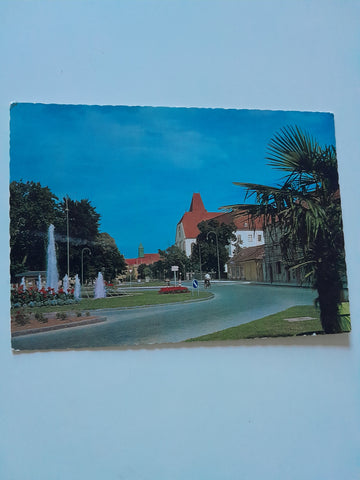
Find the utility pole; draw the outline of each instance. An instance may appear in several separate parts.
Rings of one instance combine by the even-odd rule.
[[[199,248],[199,258],[200,274],[200,281],[202,278],[202,267],[201,252],[201,248],[200,241],[198,246]]]
[[[69,264],[70,266],[69,259],[70,246],[69,243],[69,215],[68,200],[68,196],[67,194],[65,199],[66,201],[66,211],[67,229],[67,272],[68,278],[70,275],[70,271]]]

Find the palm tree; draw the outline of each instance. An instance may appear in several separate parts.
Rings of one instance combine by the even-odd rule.
[[[269,143],[268,165],[286,173],[282,185],[276,187],[247,183],[234,183],[247,189],[245,200],[253,195],[256,199],[256,203],[251,205],[247,204],[233,205],[226,207],[239,214],[248,213],[251,219],[262,218],[266,229],[279,234],[281,251],[285,262],[293,269],[300,269],[304,278],[310,279],[313,287],[318,293],[317,302],[320,308],[320,319],[325,333],[336,333],[342,331],[342,324],[339,312],[343,282],[346,277],[344,248],[336,153],[335,146],[321,147],[309,134],[296,127],[289,126],[280,130]]]

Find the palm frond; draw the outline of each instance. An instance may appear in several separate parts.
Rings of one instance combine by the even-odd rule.
[[[313,170],[314,161],[319,151],[319,146],[313,138],[307,133],[302,131],[299,127],[288,126],[281,129],[279,133],[274,136],[270,141],[268,147],[269,156],[267,158],[269,165],[275,168],[283,171],[290,172],[295,176],[304,172],[308,172]]]

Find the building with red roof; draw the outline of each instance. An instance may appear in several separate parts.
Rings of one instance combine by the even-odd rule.
[[[193,193],[193,195],[189,211],[185,212],[181,219],[178,223],[176,229],[175,245],[185,252],[187,256],[191,256],[192,245],[196,243],[196,239],[200,232],[197,225],[202,222],[222,215],[222,212],[208,212],[205,208],[200,193]]]
[[[128,271],[131,269],[134,273],[135,276],[137,273],[137,268],[141,265],[151,265],[155,263],[160,260],[160,254],[158,253],[150,253],[148,254],[144,253],[144,248],[141,242],[138,248],[138,256],[137,258],[125,259],[127,266]]]
[[[191,255],[192,245],[196,244],[196,239],[200,232],[197,225],[201,222],[216,218],[219,224],[223,223],[227,224],[234,223],[236,227],[236,241],[229,246],[229,254],[232,258],[237,244],[239,244],[243,247],[253,247],[264,244],[264,237],[262,227],[262,223],[260,219],[250,222],[248,215],[235,216],[232,212],[208,212],[205,208],[200,193],[194,193],[192,199],[189,211],[184,213],[176,228],[176,235],[175,244],[189,256]]]
[[[235,280],[264,282],[264,273],[265,267],[264,262],[265,248],[264,244],[246,248],[240,248],[238,252],[228,261],[228,278]]]
[[[243,248],[254,247],[264,244],[264,236],[262,219],[259,218],[255,219],[250,219],[248,214],[236,215],[231,212],[227,212],[216,218],[218,222],[228,224],[232,222],[236,225],[235,235],[236,239],[229,247],[229,256],[233,257],[237,244]]]

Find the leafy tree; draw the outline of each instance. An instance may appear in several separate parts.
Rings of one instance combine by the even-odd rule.
[[[105,280],[109,281],[113,280],[117,274],[125,273],[126,269],[126,265],[124,256],[119,251],[114,239],[106,232],[102,232],[97,235],[95,240],[92,245],[91,249],[92,255],[88,258],[88,262],[89,267],[85,270],[84,267],[84,278],[87,278],[87,274],[91,277],[96,277],[99,271],[103,271]]]
[[[46,270],[46,254],[48,226],[54,223],[57,252],[58,267],[61,277],[67,273],[67,226],[69,226],[69,253],[70,275],[81,274],[82,253],[84,248],[90,248],[91,256],[86,252],[86,260],[83,264],[84,268],[84,278],[95,277],[100,270],[105,269],[105,279],[110,280],[118,273],[122,273],[125,269],[125,259],[120,253],[113,238],[106,233],[99,233],[100,215],[87,199],[76,201],[64,198],[61,203],[48,187],[42,187],[40,183],[16,181],[10,183],[10,220],[11,274],[12,282],[16,279],[15,275],[24,270]]]
[[[283,184],[276,187],[245,183],[235,183],[248,189],[245,199],[254,195],[257,203],[252,205],[244,204],[231,206],[233,211],[242,213],[246,211],[254,218],[264,218],[264,228],[279,234],[282,253],[285,261],[292,268],[299,268],[303,273],[303,277],[311,279],[313,288],[318,292],[317,301],[320,307],[320,317],[323,329],[327,333],[342,332],[342,324],[339,310],[343,281],[346,275],[344,248],[336,153],[335,146],[321,146],[307,133],[296,127],[285,127],[269,142],[269,165],[286,173]]]
[[[219,254],[220,276],[223,274],[224,266],[227,262],[229,258],[228,247],[232,241],[236,240],[234,233],[236,230],[236,226],[232,223],[228,224],[222,223],[221,224],[215,219],[201,222],[198,226],[200,232],[196,240],[196,244],[193,248],[191,256],[192,265],[200,265],[200,256],[201,258],[201,270],[204,272],[216,271],[219,277],[218,266],[218,252]]]
[[[138,268],[137,267],[138,278],[145,279],[146,277],[150,277],[152,274],[152,270],[150,266],[145,264],[140,264]]]
[[[79,201],[64,198],[59,205],[59,213],[56,225],[56,241],[59,249],[58,258],[58,265],[60,274],[63,275],[67,272],[67,218],[68,216],[69,236],[69,254],[70,274],[73,275],[80,272],[81,266],[81,253],[83,248],[88,247],[92,252],[92,258],[94,262],[94,256],[93,247],[99,233],[99,228],[100,214],[98,214],[88,199],[83,199]]]
[[[23,270],[46,270],[46,254],[47,232],[49,225],[55,223],[58,215],[57,198],[47,187],[42,187],[40,183],[31,182],[13,181],[10,185],[10,243],[11,275],[13,282],[15,279],[15,275]]]
[[[166,276],[166,271],[165,264],[163,260],[158,260],[158,261],[151,265],[150,264],[151,273],[151,277],[159,279],[164,280]]]
[[[183,251],[177,246],[174,245],[169,247],[165,250],[158,250],[161,257],[163,268],[163,272],[159,272],[161,273],[165,272],[166,277],[172,278],[173,274],[171,270],[171,266],[179,266],[179,272],[182,276],[182,278],[186,278],[186,272],[191,269],[191,264],[189,259]]]

